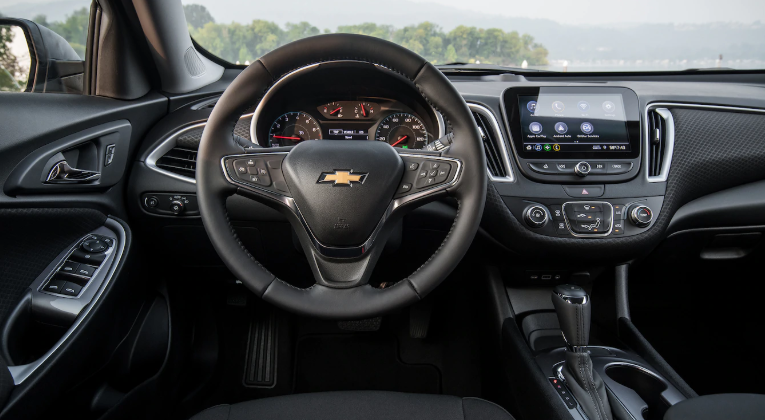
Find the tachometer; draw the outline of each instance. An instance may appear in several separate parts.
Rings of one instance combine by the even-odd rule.
[[[420,119],[411,114],[405,113],[396,113],[388,116],[381,121],[376,132],[375,139],[379,141],[387,141],[391,146],[412,149],[420,149],[426,145],[428,141],[428,135],[426,127]]]
[[[289,112],[282,115],[275,120],[271,126],[269,132],[269,147],[291,146],[295,145],[304,140],[318,140],[322,139],[322,133],[321,128],[316,120],[308,114],[304,112]]]

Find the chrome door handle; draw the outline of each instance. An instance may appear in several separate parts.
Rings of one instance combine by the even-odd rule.
[[[56,184],[73,184],[86,183],[100,179],[101,175],[99,172],[72,168],[64,159],[54,165],[49,173],[45,183]]]

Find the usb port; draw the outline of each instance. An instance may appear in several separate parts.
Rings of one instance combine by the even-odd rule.
[[[543,275],[541,276],[542,280],[550,280],[552,277],[552,275],[548,275],[550,274],[547,275]]]

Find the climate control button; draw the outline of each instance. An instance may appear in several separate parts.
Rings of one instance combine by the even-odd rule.
[[[653,216],[652,212],[650,208],[644,205],[636,205],[630,209],[629,214],[629,218],[632,223],[636,226],[641,227],[645,227],[649,226],[652,220]]]
[[[547,211],[543,207],[539,206],[531,206],[526,209],[524,214],[524,218],[527,224],[528,225],[533,228],[538,228],[543,227],[547,223],[548,219]]]

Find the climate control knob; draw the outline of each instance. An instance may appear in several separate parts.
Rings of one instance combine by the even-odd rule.
[[[653,216],[652,210],[648,207],[644,205],[636,205],[630,209],[629,214],[629,218],[632,223],[636,226],[641,227],[645,227],[649,226],[652,220]]]
[[[574,171],[578,176],[583,177],[587,176],[590,173],[591,169],[591,165],[587,162],[582,161],[582,162],[577,163],[574,169]]]
[[[548,216],[547,212],[543,207],[539,206],[529,206],[524,213],[524,219],[528,226],[534,228],[538,228],[542,227],[546,224],[548,220]]]
[[[185,209],[185,207],[182,201],[178,200],[175,200],[171,202],[170,206],[170,210],[173,214],[178,215],[182,213]]]

